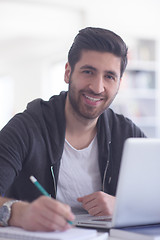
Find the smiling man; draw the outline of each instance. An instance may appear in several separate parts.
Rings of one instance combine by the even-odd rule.
[[[75,66],[74,71],[71,75],[71,70],[72,70],[68,62],[66,65],[65,80],[69,85],[69,92],[67,100],[67,103],[71,105],[75,112],[80,116],[87,119],[94,119],[94,121],[97,121],[97,117],[99,117],[104,110],[107,109],[115,97],[118,91],[121,79],[120,76],[120,71],[121,59],[118,57],[110,53],[105,53],[89,50],[91,51],[82,51],[80,60]]]
[[[83,209],[95,216],[104,215],[112,215],[114,207],[116,190],[123,146],[125,140],[130,137],[145,137],[139,128],[130,120],[121,115],[114,113],[109,107],[118,92],[124,71],[127,64],[127,47],[123,40],[116,34],[111,31],[105,29],[88,27],[79,31],[69,51],[68,58],[65,68],[65,81],[69,86],[68,92],[62,92],[58,96],[54,96],[48,101],[37,99],[27,105],[27,109],[22,113],[15,115],[0,133],[0,194],[5,197],[0,197],[0,225],[4,226],[11,225],[34,231],[39,230],[43,231],[60,230],[66,229],[70,227],[67,220],[71,221],[75,218],[71,210],[78,209]],[[40,196],[41,194],[29,180],[30,175],[34,175],[52,197]]]

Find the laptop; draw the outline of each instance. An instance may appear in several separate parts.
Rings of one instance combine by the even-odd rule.
[[[125,142],[123,151],[119,177],[118,182],[116,196],[116,201],[113,216],[111,217],[99,216],[101,217],[92,216],[88,214],[76,214],[75,225],[80,226],[86,227],[103,228],[108,229],[113,228],[133,226],[142,225],[155,224],[160,223],[160,139],[144,138],[128,138]]]

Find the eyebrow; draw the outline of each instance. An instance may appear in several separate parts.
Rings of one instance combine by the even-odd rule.
[[[90,65],[85,65],[80,68],[80,69],[84,70],[82,69],[88,69],[96,71],[98,70],[94,67]]]
[[[80,69],[84,70],[82,69],[88,69],[96,71],[98,71],[96,68],[90,65],[85,65],[80,68]],[[118,76],[116,72],[114,71],[109,70],[107,71],[108,70],[103,71],[107,74],[110,74],[116,77],[117,79],[118,77]]]

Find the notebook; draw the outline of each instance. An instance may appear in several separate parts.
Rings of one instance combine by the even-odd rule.
[[[107,240],[107,236],[106,234],[98,235],[97,231],[93,229],[88,229],[76,228],[72,228],[65,231],[43,232],[35,232],[25,230],[21,228],[15,227],[0,227],[0,239],[11,239],[16,240],[14,239],[25,240],[76,240],[74,239],[78,240],[99,239],[106,239],[102,237],[106,237]]]
[[[80,214],[76,215],[75,225],[82,226],[100,228],[107,228],[105,229],[113,228],[140,225],[153,224],[160,223],[160,192],[159,188],[160,184],[160,139],[144,138],[130,138],[125,141],[122,157],[122,160],[117,188],[116,197],[116,202],[114,211],[113,216],[108,219],[105,217],[92,217],[88,214]]]

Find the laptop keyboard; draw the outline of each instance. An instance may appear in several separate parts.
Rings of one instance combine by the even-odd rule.
[[[89,221],[87,220],[92,221],[105,221],[109,222],[112,221],[112,216],[92,216],[88,214],[80,214],[76,215],[76,220],[81,221],[85,220],[86,222],[86,220]]]
[[[110,216],[96,216],[98,217],[94,217],[93,216],[92,221],[108,221],[108,222],[112,221],[112,217]]]

